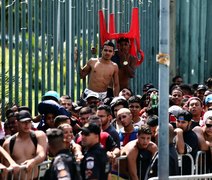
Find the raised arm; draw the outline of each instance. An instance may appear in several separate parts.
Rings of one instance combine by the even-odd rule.
[[[119,74],[118,76],[119,71],[118,67],[115,63],[114,65],[114,69],[113,82],[113,86],[114,96],[118,96],[120,90],[119,79]]]
[[[126,74],[127,74],[129,78],[134,78],[135,76],[135,72],[137,59],[135,57],[131,56],[129,58],[129,63],[123,67],[125,67]]]
[[[183,130],[179,128],[177,128],[174,130],[176,134],[175,139],[176,137],[176,148],[178,153],[180,154],[184,154],[185,152],[185,144],[183,136]]]
[[[81,68],[80,66],[80,78],[83,79],[90,73],[91,69],[91,60],[92,62],[91,58],[86,64],[86,65]]]

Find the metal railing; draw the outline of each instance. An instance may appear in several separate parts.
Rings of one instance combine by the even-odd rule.
[[[202,179],[207,180],[211,180],[212,178],[212,173],[208,173],[210,174],[195,175],[190,176],[192,175],[175,176],[169,176],[169,179],[174,180],[204,180]],[[149,180],[158,180],[158,177],[152,177],[154,178],[150,178]]]
[[[51,162],[52,161],[45,161],[43,162],[36,167],[37,168],[38,166],[38,178],[36,179],[40,180],[44,175],[46,170],[48,169]],[[8,175],[4,177],[4,180],[7,180],[8,178],[8,176],[10,180],[13,180],[15,176],[13,170],[13,168],[7,168],[8,172]],[[18,180],[24,179],[22,177],[23,170],[24,171],[26,170],[26,166],[25,165],[21,165],[20,168],[20,170],[18,174],[17,175]],[[30,179],[34,179],[34,172],[35,168],[32,170],[31,177]],[[28,175],[26,174],[24,177],[25,180],[29,179],[28,178]]]

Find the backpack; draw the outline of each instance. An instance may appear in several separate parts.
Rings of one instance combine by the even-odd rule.
[[[9,145],[10,155],[12,155],[14,146],[16,139],[16,135],[13,135],[10,140]],[[32,130],[30,133],[30,137],[35,147],[36,148],[37,148],[37,144],[38,142],[35,134]]]

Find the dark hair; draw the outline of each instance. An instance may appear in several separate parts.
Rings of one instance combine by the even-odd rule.
[[[180,110],[178,114],[177,119],[181,116],[185,118],[183,119],[186,121],[191,121],[192,119],[192,115],[189,111],[185,110]]]
[[[90,114],[92,113],[92,109],[91,108],[87,106],[88,107],[84,107],[80,109],[79,114],[79,115]]]
[[[105,110],[108,115],[111,115],[112,114],[110,106],[106,105],[104,105],[104,104],[99,106],[98,105],[97,110]]]
[[[154,127],[158,125],[158,116],[156,115],[151,115],[153,116],[148,116],[147,121],[147,125],[151,126],[149,127]]]
[[[141,105],[141,98],[135,95],[136,96],[131,96],[128,100],[128,104],[133,103],[139,103],[140,107]]]
[[[145,134],[152,135],[152,133],[149,125],[143,124],[145,125],[141,125],[138,131],[138,136],[141,134]]]
[[[174,82],[179,78],[183,79],[182,78],[180,75],[175,75],[177,76],[173,77],[172,82]]]
[[[210,89],[212,85],[212,77],[209,77],[206,81],[205,83]]]
[[[128,38],[127,38],[122,37],[118,39],[117,42],[118,44],[122,42],[126,42],[129,43],[130,42]]]
[[[133,93],[134,94],[132,90],[132,89],[125,87],[126,88],[122,88],[120,91],[120,92],[124,89],[126,89],[130,91],[132,97]]]
[[[54,122],[55,127],[57,127],[61,124],[67,121],[67,119],[71,119],[67,116],[65,115],[59,115],[55,117]]]
[[[108,40],[104,42],[103,47],[104,49],[104,46],[108,46],[113,47],[114,50],[115,48],[115,46],[113,42],[109,40]]]
[[[55,142],[59,142],[60,141],[58,140],[63,141],[63,131],[61,129],[55,128],[49,128],[46,132],[46,133],[48,139],[48,143],[52,145],[56,146]]]

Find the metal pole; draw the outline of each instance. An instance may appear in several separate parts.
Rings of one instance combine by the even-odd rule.
[[[157,56],[157,60],[159,63],[159,94],[160,98],[159,105],[159,157],[158,172],[158,176],[160,180],[168,180],[169,170],[169,150],[168,137],[169,139],[168,130],[168,117],[169,95],[169,90],[168,92],[169,86],[169,39],[169,0],[160,0],[160,7],[159,28],[159,55]]]

